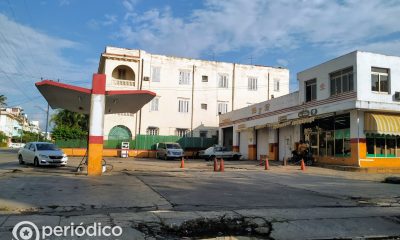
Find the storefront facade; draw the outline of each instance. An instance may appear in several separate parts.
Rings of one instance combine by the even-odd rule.
[[[272,160],[282,160],[291,156],[291,152],[295,149],[300,140],[308,141],[314,157],[319,163],[363,167],[400,167],[400,92],[400,61],[400,57],[388,56],[365,52],[355,51],[301,72],[297,74],[299,85],[299,91],[277,98],[224,114],[220,116],[220,130],[231,126],[233,130],[233,149],[241,152],[246,159],[254,160],[267,156]]]

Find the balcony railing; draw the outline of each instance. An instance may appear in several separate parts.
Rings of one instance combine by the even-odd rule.
[[[112,80],[112,85],[117,86],[123,86],[134,87],[135,85],[135,81],[129,80],[113,79]]]

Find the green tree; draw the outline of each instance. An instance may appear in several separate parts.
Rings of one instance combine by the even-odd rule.
[[[77,113],[66,110],[60,110],[56,114],[52,116],[51,121],[55,125],[53,128],[52,135],[53,139],[57,140],[78,139],[82,139],[86,138],[88,134],[89,116],[87,115]]]
[[[8,138],[5,133],[4,134],[1,130],[0,132],[0,147],[6,147],[7,145]]]
[[[0,97],[0,107],[4,107],[8,104],[6,104],[7,97],[1,94]]]
[[[38,141],[46,141],[44,136],[39,133],[35,133],[26,131],[23,131],[22,135],[22,139],[21,140],[21,136],[13,136],[12,138],[12,142],[22,142],[24,143]]]

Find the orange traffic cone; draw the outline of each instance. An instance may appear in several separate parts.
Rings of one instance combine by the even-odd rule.
[[[301,170],[304,171],[306,170],[305,164],[303,158],[301,161]]]
[[[214,172],[217,171],[218,171],[218,162],[216,158],[214,158]]]
[[[219,170],[220,172],[224,172],[224,162],[223,158],[221,158],[220,163],[220,169]]]
[[[184,168],[184,157],[181,158],[181,163],[180,168]]]
[[[269,170],[269,162],[268,157],[266,157],[265,162],[265,170]]]

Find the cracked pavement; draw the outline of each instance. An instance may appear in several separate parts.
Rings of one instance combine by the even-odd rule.
[[[86,226],[96,222],[106,225],[123,227],[123,235],[117,239],[161,239],[204,238],[233,239],[241,235],[243,239],[321,239],[348,238],[400,239],[400,185],[380,182],[388,175],[378,174],[352,173],[311,167],[304,172],[300,171],[297,166],[271,166],[271,170],[266,171],[255,162],[226,162],[225,172],[212,172],[212,163],[199,160],[188,160],[185,164],[186,169],[179,169],[179,161],[163,161],[152,159],[105,159],[115,168],[101,177],[89,177],[72,172],[81,159],[71,158],[68,168],[35,168],[31,166],[19,166],[14,151],[0,151],[0,239],[12,239],[11,229],[20,221],[32,221],[38,226],[68,226],[72,222]],[[63,239],[54,237],[48,239]]]

